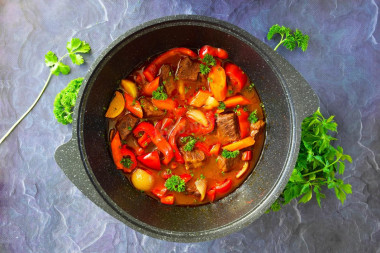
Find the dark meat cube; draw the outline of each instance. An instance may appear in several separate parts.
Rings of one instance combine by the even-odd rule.
[[[196,81],[198,77],[198,74],[200,71],[199,63],[195,62],[194,62],[187,57],[180,60],[177,71],[177,75],[179,78],[180,79],[187,80]]]
[[[258,120],[256,123],[252,123],[250,127],[251,132],[250,136],[254,138],[256,135],[265,124],[266,123],[262,120]]]
[[[217,165],[221,171],[226,172],[228,172],[237,168],[240,166],[240,162],[239,164],[240,159],[238,157],[234,158],[228,158],[228,159],[222,156],[218,156],[217,159]]]
[[[187,151],[184,150],[184,147],[182,147],[181,146],[180,151],[185,161],[186,168],[195,168],[201,165],[202,163],[206,158],[206,157],[203,151],[199,150]]]
[[[217,133],[219,138],[222,145],[238,140],[240,137],[238,125],[235,113],[231,112],[231,113],[219,114],[216,120],[217,126]]]
[[[160,72],[161,82],[164,86],[169,96],[171,96],[174,90],[175,90],[175,86],[174,75],[169,65],[163,65]]]
[[[138,121],[138,119],[130,114],[128,114],[124,116],[117,122],[116,127],[117,130],[120,134],[121,139],[125,140],[130,132],[131,132],[133,128],[134,128]]]
[[[160,117],[164,115],[165,113],[163,110],[159,109],[153,105],[150,98],[141,98],[140,101],[144,114],[144,117]]]

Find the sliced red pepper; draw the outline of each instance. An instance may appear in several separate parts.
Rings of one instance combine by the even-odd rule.
[[[176,101],[170,98],[164,100],[160,100],[152,99],[152,103],[158,108],[163,110],[167,110],[170,111],[175,110],[175,109],[178,105]]]
[[[175,107],[174,113],[175,117],[179,118],[180,117],[184,116],[186,114],[187,110],[185,107],[177,107],[176,109]]]
[[[247,76],[241,69],[241,68],[234,64],[230,63],[226,63],[224,67],[225,69],[226,74],[229,78],[234,88],[235,93],[236,92],[240,92],[243,89],[247,82]]]
[[[157,89],[159,86],[159,82],[160,78],[158,77],[156,78],[152,81],[144,86],[143,88],[143,92],[146,96],[147,95],[151,96],[153,92],[153,91],[157,90]]]
[[[169,172],[166,170],[162,172],[161,175],[162,178],[167,179],[171,177],[172,175],[172,174],[169,170]]]
[[[136,167],[137,163],[136,158],[133,152],[128,149],[126,145],[121,146],[121,143],[120,136],[118,131],[117,130],[111,142],[111,149],[114,162],[118,170],[119,169],[129,173],[130,172]],[[131,166],[128,168],[124,166],[121,162],[123,158],[124,158],[129,156],[132,162]]]
[[[252,151],[248,150],[250,151],[247,151],[243,152],[242,156],[242,160],[245,161],[250,161],[252,158]]]
[[[147,133],[145,133],[138,139],[138,143],[142,148],[146,148],[149,144],[150,142],[151,144],[151,139],[149,137]]]
[[[160,199],[161,203],[165,204],[170,205],[174,204],[174,197],[173,195],[169,195],[164,197],[163,197]]]
[[[206,54],[209,54],[215,57],[217,57],[221,59],[227,59],[228,57],[228,53],[224,49],[218,48],[213,47],[208,45],[204,45],[199,51],[199,57],[203,59]]]
[[[231,189],[232,185],[232,181],[231,179],[227,179],[223,181],[224,182],[218,183],[216,184],[215,189],[216,193],[218,193],[222,194],[227,192]]]
[[[240,134],[241,138],[244,138],[248,136],[250,132],[250,123],[248,119],[249,115],[249,113],[245,111],[241,108],[240,108],[236,110],[236,112],[238,119],[240,131]]]
[[[166,165],[172,160],[173,156],[173,150],[171,146],[166,140],[160,133],[157,129],[155,129],[153,125],[147,122],[142,122],[137,125],[137,127],[133,130],[133,134],[136,136],[139,132],[144,132],[148,134],[152,141],[157,147],[160,152],[164,154],[165,159],[164,157],[163,163]]]
[[[215,155],[215,156],[219,155],[221,145],[222,144],[218,143],[216,144],[212,147],[210,151],[210,155]]]
[[[207,111],[205,114],[206,117],[208,121],[208,125],[209,126],[205,127],[202,125],[198,124],[189,128],[190,133],[198,134],[200,135],[204,135],[210,133],[214,130],[215,124],[215,112],[213,111]]]
[[[159,155],[157,151],[154,151],[147,154],[143,155],[137,157],[137,160],[141,162],[144,165],[152,169],[159,170],[161,169],[161,165]]]
[[[174,151],[175,160],[180,163],[184,163],[184,160],[177,146],[176,139],[179,134],[184,131],[184,130],[186,126],[187,122],[185,118],[179,118],[175,124],[169,136],[169,142],[171,146]]]
[[[211,188],[213,189],[210,189],[207,193],[208,199],[211,201],[209,202],[213,202],[214,201],[216,196],[216,192],[215,188]]]
[[[197,143],[196,141],[195,148],[197,148],[204,152],[206,156],[210,156],[210,151],[208,146],[204,143],[198,141]]]
[[[170,118],[164,118],[162,121],[161,131],[162,130],[168,129],[171,125],[175,124],[174,123],[174,120]]]
[[[187,48],[174,48],[162,54],[157,57],[144,69],[143,73],[145,77],[149,82],[153,81],[162,65],[168,62],[168,59],[172,58],[173,56],[182,55],[186,55],[194,58],[198,57],[196,56],[198,55],[191,50]]]
[[[224,103],[226,106],[226,108],[230,108],[235,107],[238,105],[242,106],[243,105],[247,105],[251,103],[248,99],[241,95],[238,95],[227,98],[224,102]]]
[[[185,184],[186,183],[190,180],[191,180],[192,176],[190,174],[184,173],[185,174],[181,174],[180,177],[183,181],[184,179]]]
[[[210,71],[208,76],[209,84],[210,89],[216,100],[220,101],[224,101],[226,97],[227,93],[227,87],[225,70],[220,66],[213,66]]]
[[[126,109],[130,111],[131,113],[140,118],[144,117],[143,116],[143,111],[140,102],[136,99],[133,98],[133,97],[126,93],[124,93],[125,103],[126,101],[125,105]]]
[[[167,190],[167,189],[164,185],[163,187],[159,187],[152,190],[152,193],[159,198],[161,198],[166,194]]]

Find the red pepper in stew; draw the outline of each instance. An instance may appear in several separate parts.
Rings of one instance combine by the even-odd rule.
[[[187,122],[185,118],[179,118],[175,124],[172,131],[169,136],[169,142],[174,151],[175,160],[180,163],[184,163],[184,160],[177,146],[176,141],[176,137],[182,132],[183,132],[186,126]]]
[[[204,152],[206,156],[210,156],[210,150],[208,146],[204,143],[200,142],[196,142],[195,147],[199,149]]]
[[[196,126],[192,126],[190,129],[190,133],[194,134],[205,135],[212,132],[214,130],[215,124],[215,112],[213,111],[207,111],[205,114],[206,118],[208,121],[208,126],[206,127],[202,125],[198,124]]]
[[[243,89],[247,82],[247,76],[241,69],[241,68],[234,64],[230,63],[226,63],[225,66],[225,71],[227,76],[230,80],[234,88],[235,92],[239,92]]]
[[[249,115],[249,113],[244,110],[245,109],[240,108],[236,110],[236,113],[238,118],[240,133],[241,138],[244,138],[248,136],[250,131],[250,123],[248,119]]]
[[[172,160],[173,156],[173,150],[169,143],[166,140],[160,133],[157,129],[155,129],[153,125],[147,122],[142,122],[137,125],[137,127],[133,130],[133,134],[136,136],[139,132],[143,132],[147,133],[152,141],[157,147],[160,152],[164,154],[164,158],[163,163],[166,165]]]
[[[217,57],[221,59],[227,59],[228,57],[228,53],[224,49],[218,48],[213,47],[208,45],[204,45],[199,51],[199,55],[202,60],[206,54],[209,54],[213,56],[213,57]]]
[[[174,203],[174,197],[173,195],[169,195],[164,197],[163,197],[160,199],[161,203],[169,205],[173,205]]]
[[[198,55],[191,50],[187,48],[174,48],[162,54],[156,58],[144,69],[143,73],[145,77],[149,82],[153,81],[162,65],[168,62],[168,59],[172,58],[173,56],[180,55],[184,55],[196,58],[197,56]]]
[[[209,202],[213,202],[214,201],[216,196],[216,192],[215,188],[211,188],[213,189],[210,189],[207,193],[208,199],[211,201]]]
[[[217,193],[218,193],[222,194],[228,192],[231,188],[232,184],[232,180],[230,179],[226,179],[226,180],[220,183],[217,183],[215,187],[216,194]]]
[[[168,189],[164,186],[160,187],[159,187],[152,190],[152,193],[159,198],[161,198],[166,194],[167,190]]]
[[[114,162],[117,168],[124,171],[128,173],[132,171],[136,166],[137,165],[136,158],[133,152],[128,149],[127,150],[126,144],[122,146],[120,137],[119,132],[116,132],[111,142],[111,148]],[[126,166],[123,159],[126,159],[129,158],[131,162],[128,167]]]
[[[138,158],[136,159],[144,165],[152,169],[159,170],[161,169],[161,165],[159,155],[157,151],[154,151],[147,154],[136,157]]]
[[[185,174],[181,174],[180,177],[183,181],[184,179],[185,184],[186,183],[190,180],[191,180],[192,176],[190,174],[184,173]]]

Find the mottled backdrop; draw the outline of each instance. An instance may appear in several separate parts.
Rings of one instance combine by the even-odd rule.
[[[86,64],[73,67],[70,75],[53,78],[45,94],[32,112],[0,147],[0,252],[201,252],[207,250],[213,252],[380,252],[380,166],[380,87],[379,83],[380,27],[378,23],[378,8],[380,1],[339,0],[321,1],[174,1],[121,1],[101,0],[95,1],[43,0],[0,0],[0,136],[2,136],[35,99],[49,73],[49,69],[44,65],[44,55],[49,49],[60,55],[65,53],[65,44],[71,37],[78,37],[89,42],[93,49],[91,55],[85,55]],[[85,75],[87,68],[109,43],[129,29],[148,20],[172,14],[197,14],[215,17],[235,24],[272,46],[276,43],[265,39],[269,27],[276,23],[300,29],[310,35],[311,40],[307,52],[278,50],[308,81],[320,97],[322,110],[326,114],[334,114],[339,125],[338,142],[353,159],[353,164],[348,165],[344,179],[353,185],[353,192],[342,207],[332,191],[325,191],[326,197],[320,209],[315,202],[297,206],[294,201],[280,212],[265,215],[243,230],[221,239],[202,243],[188,244],[165,242],[138,233],[111,217],[83,196],[65,176],[55,162],[53,156],[56,148],[71,138],[71,127],[57,124],[52,113],[54,97],[71,79]]]

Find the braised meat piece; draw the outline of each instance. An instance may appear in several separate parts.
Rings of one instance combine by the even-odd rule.
[[[252,123],[250,127],[251,132],[250,136],[254,138],[255,136],[265,124],[266,123],[262,120],[258,120],[256,123]]]
[[[202,163],[206,158],[206,157],[203,151],[195,149],[192,151],[185,151],[183,146],[180,149],[181,154],[182,154],[185,161],[186,168],[195,168],[201,165]]]
[[[187,80],[196,81],[198,77],[198,74],[200,71],[199,63],[195,62],[194,62],[187,57],[180,60],[177,71],[177,75],[179,78],[180,79]]]
[[[138,119],[130,114],[128,114],[124,116],[117,122],[116,127],[117,130],[120,134],[121,139],[125,140],[130,132],[131,132],[133,128],[134,128],[138,121]]]
[[[217,133],[219,138],[222,145],[238,140],[240,138],[238,125],[235,113],[231,112],[231,113],[219,114],[216,120],[217,126]]]
[[[144,98],[146,97],[142,98],[141,97],[140,101],[145,117],[160,117],[164,115],[165,113],[163,110],[159,109],[153,105],[150,98]]]
[[[238,157],[234,158],[228,158],[228,159],[220,155],[220,156],[217,157],[217,165],[221,171],[226,172],[233,170],[237,168],[239,168],[240,164],[240,160]]]
[[[161,83],[163,84],[166,90],[168,95],[171,96],[176,87],[175,86],[174,75],[172,71],[171,72],[171,67],[168,65],[163,65],[160,70]]]

